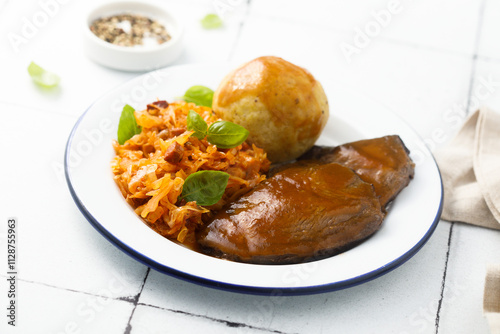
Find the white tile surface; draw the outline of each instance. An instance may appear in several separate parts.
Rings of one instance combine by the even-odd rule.
[[[238,334],[245,333],[262,333],[260,334],[270,333],[267,330],[250,326],[243,324],[239,324],[224,320],[212,318],[202,315],[192,314],[176,310],[165,309],[142,305],[138,305],[134,313],[133,319],[130,324],[133,333],[156,334],[172,334],[177,333],[192,334],[196,334],[201,332],[205,334],[232,333]]]
[[[0,332],[7,334],[50,333],[91,333],[95,334],[114,333],[124,333],[133,307],[132,303],[62,289],[45,286],[43,284],[18,281],[19,296],[17,300],[18,310],[18,321],[15,327],[8,325],[2,320],[0,324]],[[2,278],[2,291],[4,291],[4,276]],[[2,318],[6,317],[2,313]]]
[[[282,19],[293,22],[303,22],[324,27],[329,27],[349,33],[345,41],[353,45],[361,34],[373,35],[375,39],[389,39],[397,43],[404,43],[422,46],[429,48],[469,54],[473,53],[478,23],[478,15],[481,9],[481,2],[468,0],[411,1],[399,0],[390,1],[386,0],[368,1],[325,1],[317,0],[305,2],[297,0],[293,1],[284,0],[272,1],[257,0],[252,2],[252,13],[259,16]],[[304,40],[299,37],[297,45],[301,45]]]
[[[362,285],[344,290],[328,293],[309,296],[284,297],[268,296],[253,296],[220,291],[197,286],[151,271],[139,301],[140,304],[152,305],[171,310],[177,310],[205,317],[249,325],[256,328],[263,328],[270,331],[277,330],[289,333],[317,333],[334,328],[341,333],[366,333],[376,328],[379,333],[396,333],[403,331],[416,332],[415,324],[424,323],[424,333],[434,333],[434,317],[441,286],[441,281],[445,260],[449,227],[449,223],[440,223],[435,233],[424,248],[406,263],[388,274]],[[391,317],[384,317],[384,314],[391,314]],[[362,314],[364,321],[358,319]],[[425,319],[430,315],[431,321]]]
[[[223,7],[217,6],[217,1],[193,1],[186,4],[182,1],[182,6],[178,11],[183,13],[185,28],[186,26],[186,36],[185,51],[183,55],[175,64],[182,64],[198,62],[214,62],[227,61],[234,48],[241,26],[247,12],[247,3],[243,1],[234,2],[235,6]],[[201,27],[200,21],[206,14],[220,12],[223,19],[223,27],[219,29],[208,30]],[[167,8],[173,5],[179,6],[180,1],[171,1],[164,4]],[[188,41],[197,41],[190,43]]]
[[[0,82],[0,101],[14,101],[30,107],[47,110],[55,110],[75,116],[79,115],[95,100],[118,85],[139,74],[111,70],[94,63],[85,56],[80,38],[82,33],[85,14],[93,4],[100,3],[95,0],[91,2],[69,2],[54,9],[54,16],[49,19],[46,24],[34,30],[30,38],[23,39],[23,43],[10,42],[9,38],[0,38],[0,55],[16,75]],[[211,62],[227,60],[239,31],[240,24],[246,10],[246,5],[240,5],[226,15],[224,28],[216,30],[203,30],[199,21],[206,14],[215,11],[211,2],[189,2],[169,1],[165,2],[155,1],[181,16],[185,28],[185,49],[183,55],[174,64],[198,62]],[[5,22],[0,27],[0,31],[3,36],[11,36],[16,35],[24,38],[23,32],[29,24],[24,22],[35,22],[33,18],[38,13],[45,13],[37,1],[27,7],[24,2],[10,2],[5,10],[10,12],[4,18]],[[53,90],[42,89],[33,84],[26,70],[31,61],[61,76],[60,86]],[[25,98],[28,93],[30,99]]]
[[[470,111],[477,110],[477,108],[484,105],[490,107],[500,113],[500,61],[489,59],[478,59],[475,70],[474,83],[471,95],[471,102]]]
[[[0,132],[9,141],[1,141],[0,149],[6,157],[13,157],[0,166],[3,189],[9,189],[9,192],[0,192],[0,202],[5,204],[2,208],[2,215],[13,216],[19,220],[18,235],[19,274],[21,279],[38,282],[60,287],[97,294],[102,288],[114,287],[113,297],[123,296],[128,297],[136,294],[145,276],[146,267],[134,261],[103,238],[82,216],[73,202],[62,173],[65,144],[70,131],[76,119],[61,113],[49,113],[4,103],[0,103],[0,109],[10,111],[2,114],[3,120],[0,124]],[[6,225],[2,224],[0,230],[2,234],[6,234]]]
[[[352,61],[348,63],[340,50],[339,45],[345,35],[313,26],[299,26],[289,22],[285,23],[267,18],[258,17],[248,19],[241,34],[234,57],[235,62],[241,63],[263,55],[276,55],[309,69],[323,85],[328,95],[336,87],[341,86],[360,92],[385,106],[408,122],[428,143],[431,148],[438,146],[450,138],[457,128],[457,123],[448,121],[448,115],[459,111],[465,114],[468,98],[472,60],[471,56],[458,55],[377,40],[359,54],[352,57]],[[330,96],[331,113],[335,114],[335,96]],[[297,47],[296,38],[307,41],[301,47]],[[260,38],[264,33],[267,37],[264,41]]]
[[[0,38],[0,54],[3,60],[8,66],[13,75],[0,83],[0,101],[10,101],[34,108],[50,111],[57,111],[74,116],[78,116],[96,99],[123,81],[134,76],[133,74],[109,70],[90,61],[83,53],[83,46],[80,39],[82,34],[84,13],[87,7],[84,2],[70,2],[59,6],[47,23],[37,28],[34,24],[33,17],[39,13],[45,13],[37,1],[32,1],[30,6],[19,2],[9,2],[5,9],[10,15],[3,15],[5,23],[1,25],[0,31],[4,37],[17,35],[24,39],[20,45],[10,43],[9,38]],[[60,76],[61,80],[59,87],[52,90],[46,90],[35,85],[27,74],[27,67],[32,61]],[[33,24],[34,30],[29,34],[22,32],[28,29],[29,24]]]
[[[493,0],[485,0],[485,6],[483,23],[481,29],[481,36],[479,42],[478,55],[495,59],[500,60],[500,46],[498,42],[498,33],[500,30],[500,22],[497,15],[500,11],[500,2]]]
[[[58,0],[0,1],[0,117],[0,150],[2,157],[0,167],[0,218],[15,216],[19,222],[19,327],[13,331],[0,321],[0,332],[27,333],[99,333],[334,333],[489,333],[481,309],[485,265],[500,259],[499,232],[458,224],[454,225],[450,247],[448,243],[450,223],[440,222],[435,233],[422,250],[401,267],[368,283],[344,290],[316,295],[279,298],[237,294],[199,286],[151,271],[114,247],[87,222],[72,200],[61,172],[65,144],[74,122],[94,100],[136,74],[109,70],[90,61],[83,55],[80,34],[84,12],[100,0],[71,1],[52,8],[52,15],[16,51],[9,40],[13,33],[22,34],[23,26],[42,11],[44,4]],[[340,87],[356,90],[391,109],[413,126],[432,148],[448,141],[469,111],[484,103],[500,112],[500,8],[497,0],[352,1],[244,0],[151,0],[176,12],[186,25],[186,49],[176,64],[228,61],[243,62],[262,55],[277,55],[307,68],[322,82],[329,95]],[[353,43],[359,30],[376,27],[376,14],[388,9],[391,3],[401,7],[379,31],[372,31],[369,41],[348,59],[342,45]],[[27,74],[26,68],[32,60],[62,76],[60,87],[50,91],[36,87]],[[224,17],[224,28],[216,30],[203,30],[198,22],[208,12],[217,12]],[[0,306],[5,302],[5,273],[0,273]],[[5,225],[0,224],[0,249],[4,249]],[[328,96],[335,107],[335,94]]]
[[[489,333],[488,323],[482,314],[485,275],[487,265],[497,263],[500,258],[500,232],[479,227],[456,223],[453,229],[448,272],[449,278],[446,283],[447,287],[441,313],[440,328],[440,333]]]

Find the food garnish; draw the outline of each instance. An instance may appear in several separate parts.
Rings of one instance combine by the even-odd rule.
[[[193,136],[199,139],[207,138],[208,142],[217,146],[218,148],[227,149],[235,147],[241,144],[245,141],[249,134],[247,130],[241,126],[231,122],[225,121],[217,121],[208,126],[201,116],[192,110],[190,110],[188,114],[187,123],[187,130],[194,130]]]
[[[60,77],[54,73],[45,70],[41,67],[33,62],[32,61],[28,67],[28,72],[31,77],[35,83],[41,86],[46,88],[50,88],[54,87],[58,85],[60,81]]]
[[[202,139],[206,137],[208,126],[207,124],[199,114],[192,110],[189,110],[188,116],[187,119],[187,130],[191,130],[195,132],[191,135],[199,139]]]
[[[215,204],[222,198],[229,179],[229,174],[225,172],[204,170],[205,171],[199,171],[188,176],[184,182],[181,198],[189,202],[194,201],[199,205],[204,206],[210,206]]]
[[[129,139],[135,135],[141,133],[142,129],[137,124],[134,113],[134,108],[127,104],[123,108],[120,119],[117,133],[118,143],[122,145]]]
[[[220,27],[224,24],[223,23],[222,19],[216,14],[210,13],[212,14],[208,14],[201,20],[201,24],[203,28],[208,29],[215,29]]]
[[[211,143],[217,145],[217,147],[227,149],[237,146],[241,144],[245,141],[248,136],[249,132],[243,127],[234,123],[227,121],[217,121],[210,125],[207,132],[207,140]]]
[[[212,107],[212,103],[214,92],[213,90],[207,87],[200,85],[196,85],[191,87],[187,90],[182,98],[183,101],[194,103],[199,106]]]

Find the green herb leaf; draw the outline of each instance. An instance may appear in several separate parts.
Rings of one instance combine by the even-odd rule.
[[[60,80],[59,76],[51,72],[45,70],[33,62],[32,61],[28,67],[28,72],[31,77],[35,83],[43,87],[47,88],[51,88],[56,86],[59,84]]]
[[[202,27],[206,29],[213,29],[221,27],[223,24],[223,22],[221,18],[216,14],[207,14],[201,21]]]
[[[212,123],[208,129],[207,140],[211,143],[215,145],[219,148],[225,149],[235,147],[241,144],[245,141],[249,134],[249,132],[243,127],[234,123],[226,121],[219,121]]]
[[[135,109],[127,104],[123,108],[120,118],[117,135],[119,144],[122,145],[129,139],[135,135],[141,133],[142,129],[137,124],[134,113]]]
[[[185,93],[182,99],[187,102],[191,102],[197,104],[195,105],[201,106],[212,107],[212,103],[214,91],[207,87],[199,85],[197,85],[189,88]]]
[[[187,118],[187,130],[191,130],[196,131],[191,135],[199,139],[203,139],[207,134],[207,130],[208,126],[204,119],[197,113],[193,110],[189,110]]]
[[[229,179],[229,174],[221,171],[210,171],[199,171],[192,174],[187,177],[184,183],[181,197],[187,201],[196,201],[198,205],[205,206],[213,205],[219,201],[224,193]]]

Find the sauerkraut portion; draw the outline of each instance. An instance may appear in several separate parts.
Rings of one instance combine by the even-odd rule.
[[[183,242],[193,234],[197,226],[203,223],[203,219],[229,202],[235,200],[264,180],[270,164],[265,152],[254,145],[244,143],[236,147],[228,149],[220,149],[206,140],[191,136],[193,131],[187,131],[187,117],[189,110],[193,110],[201,116],[208,125],[219,120],[210,108],[180,101],[169,103],[165,101],[157,101],[148,105],[145,110],[134,112],[137,123],[142,129],[141,133],[134,136],[121,145],[116,141],[112,142],[116,154],[111,163],[114,179],[126,200],[151,228],[163,236]],[[214,205],[207,207],[200,206],[195,202],[187,202],[181,198],[184,181],[189,175],[202,170],[224,171],[230,175],[223,197]]]

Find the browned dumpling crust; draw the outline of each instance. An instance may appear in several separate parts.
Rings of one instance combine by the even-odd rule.
[[[329,117],[329,109],[327,97],[320,83],[306,70],[278,57],[264,56],[253,60],[230,72],[223,80],[215,92],[213,102],[213,109],[220,118],[239,124],[246,128],[250,133],[248,140],[266,151],[271,162],[282,162],[295,159],[312,147],[320,135]]]

